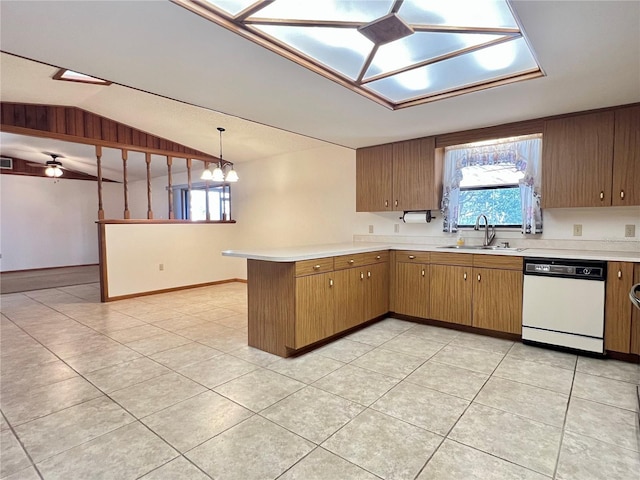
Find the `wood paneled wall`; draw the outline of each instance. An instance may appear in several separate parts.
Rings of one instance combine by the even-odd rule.
[[[1,102],[1,131],[37,136],[44,136],[72,142],[106,146],[116,148],[123,148],[163,155],[170,155],[210,161],[218,161],[216,157],[180,144],[142,131],[99,115],[74,107]]]

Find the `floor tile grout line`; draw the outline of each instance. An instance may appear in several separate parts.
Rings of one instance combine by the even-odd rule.
[[[575,382],[576,371],[574,370],[572,378],[571,386],[569,394],[569,398],[567,404],[564,415],[563,424],[561,429],[561,433],[553,473],[552,477],[554,480],[557,476],[557,473],[559,466],[562,449],[566,428],[568,417],[569,407],[570,409],[572,395]]]
[[[11,432],[16,440],[19,444],[21,449],[28,459],[31,465],[35,470],[40,479],[43,480],[43,477],[39,469],[33,459],[31,455],[26,448],[23,442],[18,435],[13,426],[4,413],[0,409],[0,414],[4,419]],[[21,469],[6,476],[11,475],[25,469]]]

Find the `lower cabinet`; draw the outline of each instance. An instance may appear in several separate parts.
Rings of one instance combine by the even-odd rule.
[[[640,309],[633,308],[632,317],[631,344],[631,353],[640,355]],[[640,264],[634,264],[634,283],[640,283]]]
[[[472,273],[472,268],[467,266],[443,265],[430,265],[430,282],[431,286],[430,299],[430,318],[437,320],[465,325],[472,325],[472,305],[473,283],[471,279]]]
[[[295,311],[294,344],[289,346],[296,349],[314,343],[335,333],[334,317],[335,305],[335,297],[334,293],[336,289],[344,289],[345,286],[334,280],[334,272],[305,276],[296,278],[295,293]]]
[[[634,308],[628,297],[630,289],[634,283],[634,264],[629,262],[618,262],[610,261],[607,267],[607,274],[605,308],[605,350],[623,353],[639,353],[638,324],[638,315],[633,312]],[[640,265],[636,265],[635,282],[640,282]],[[634,350],[632,352],[632,342]]]
[[[429,318],[429,285],[430,281],[429,272],[430,265],[411,263],[397,262],[395,266],[395,286],[394,290],[395,308],[394,306],[395,313],[417,317],[425,318]]]
[[[473,268],[473,296],[472,325],[479,328],[517,334],[522,334],[522,307],[523,275],[521,271],[483,268]]]

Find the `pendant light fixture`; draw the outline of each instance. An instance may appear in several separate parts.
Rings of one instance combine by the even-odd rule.
[[[223,161],[222,138],[222,134],[226,129],[222,127],[217,127],[219,134],[219,149],[220,147],[219,161],[215,169],[211,172],[210,168],[205,168],[200,178],[205,181],[224,182],[237,182],[239,178],[237,173],[234,169],[232,163]],[[224,170],[228,165],[231,168],[225,176]]]

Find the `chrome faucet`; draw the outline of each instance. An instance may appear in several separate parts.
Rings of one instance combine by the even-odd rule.
[[[476,218],[476,223],[474,229],[476,231],[480,229],[480,222],[481,218],[484,218],[485,226],[484,231],[484,235],[483,246],[488,246],[492,243],[495,238],[495,226],[492,226],[492,231],[493,232],[489,233],[489,227],[488,220],[485,214],[481,214]]]

